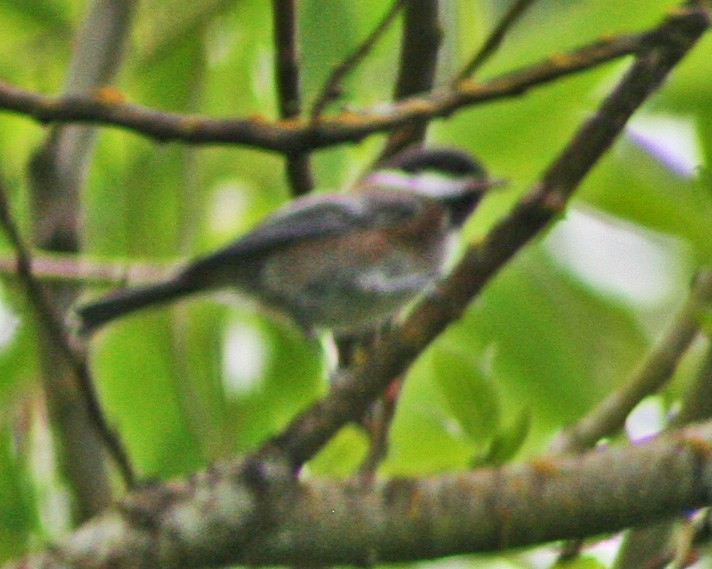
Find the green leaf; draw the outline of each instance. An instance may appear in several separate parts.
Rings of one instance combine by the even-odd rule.
[[[487,447],[473,458],[472,463],[473,467],[488,465],[500,465],[504,464],[513,458],[523,445],[531,430],[532,413],[527,408],[517,413],[513,413],[514,416],[505,421],[503,420],[498,430],[489,442]]]
[[[352,476],[363,458],[368,448],[368,440],[361,427],[347,426],[340,431],[308,464],[309,471],[318,475],[342,478]]]
[[[192,429],[186,406],[190,403],[181,397],[183,391],[177,383],[180,378],[172,337],[166,315],[150,311],[148,313],[132,316],[112,325],[94,339],[93,367],[96,380],[108,413],[116,423],[140,472],[148,476],[167,477],[186,473],[204,464],[201,448]]]
[[[25,298],[13,298],[8,293],[7,297],[17,301],[12,309],[4,303],[5,291],[1,291],[0,300],[3,304],[0,308],[0,324],[3,328],[1,333],[3,337],[0,341],[0,369],[2,376],[0,383],[0,409],[6,409],[15,402],[18,390],[28,385],[37,374],[37,338],[35,326],[31,319],[33,312],[31,308],[27,306]],[[13,292],[21,294],[19,290],[13,287]]]
[[[537,246],[524,251],[490,283],[462,320],[451,327],[439,342],[472,347],[472,357],[487,363],[485,367],[500,391],[503,416],[516,416],[524,408],[532,411],[532,425],[544,440],[551,436],[550,431],[578,418],[629,372],[644,353],[647,341],[632,310],[588,287],[559,268]]]
[[[38,514],[34,504],[35,497],[30,482],[30,473],[27,469],[28,464],[18,453],[14,445],[14,434],[7,424],[0,426],[0,503],[2,507],[0,511],[0,562],[24,552],[32,534],[39,531],[39,523]]]
[[[438,384],[453,416],[468,438],[474,441],[486,440],[496,432],[500,421],[500,398],[494,383],[481,372],[474,358],[444,345],[440,344],[432,349],[430,356],[433,378]]]
[[[593,557],[585,555],[580,555],[574,559],[562,561],[557,561],[552,567],[552,569],[606,569],[606,565],[600,561]]]

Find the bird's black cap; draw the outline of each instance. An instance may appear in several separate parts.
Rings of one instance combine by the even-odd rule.
[[[410,173],[415,173],[429,170],[433,170],[457,176],[467,175],[478,176],[487,176],[484,167],[468,153],[457,148],[449,147],[428,147],[412,146],[388,159],[378,166],[381,168],[387,168],[400,169]]]

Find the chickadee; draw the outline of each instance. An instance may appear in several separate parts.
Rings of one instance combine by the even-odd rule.
[[[156,284],[120,290],[77,308],[82,333],[89,333],[108,322],[142,308],[163,303],[196,292],[232,287],[246,293],[265,305],[287,315],[305,330],[320,328],[343,332],[358,332],[383,322],[399,311],[440,274],[446,257],[449,238],[466,220],[490,185],[483,167],[468,154],[458,149],[414,147],[401,152],[367,175],[349,192],[304,197],[282,207],[245,235],[220,250],[189,263],[171,278]]]

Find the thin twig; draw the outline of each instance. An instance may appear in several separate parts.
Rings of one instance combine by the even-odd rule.
[[[517,21],[536,0],[516,0],[499,22],[478,51],[463,67],[456,75],[452,83],[456,83],[473,75],[494,53],[499,47],[507,34]]]
[[[135,478],[128,456],[120,440],[106,422],[87,367],[84,359],[75,352],[60,320],[47,297],[43,288],[33,275],[31,255],[20,234],[11,214],[4,183],[0,179],[0,224],[4,230],[16,254],[17,274],[23,285],[28,299],[37,315],[39,322],[47,334],[47,338],[53,343],[57,350],[69,363],[81,388],[88,414],[108,451],[115,461],[127,486],[133,486]]]
[[[327,105],[339,96],[341,91],[341,83],[346,76],[355,69],[358,64],[365,58],[392,23],[400,10],[407,0],[395,0],[378,24],[357,48],[344,58],[331,72],[315,101],[312,107],[310,115],[314,119],[320,116]]]
[[[167,272],[173,269],[175,263],[156,262],[152,263],[148,262],[98,260],[84,256],[80,257],[73,253],[61,254],[51,254],[44,252],[30,251],[31,270],[35,279],[48,282],[73,283],[77,285],[114,286],[155,281],[165,276]],[[7,255],[0,255],[0,274],[13,275],[18,274],[18,266],[17,257],[11,257]]]
[[[298,50],[297,18],[295,0],[273,0],[273,12],[274,42],[277,55],[276,59],[275,72],[280,119],[288,119],[298,117],[301,113],[300,75]],[[308,156],[302,152],[288,155],[286,168],[288,181],[293,195],[297,196],[306,194],[313,188],[314,183]]]
[[[627,417],[636,405],[645,397],[658,391],[671,377],[678,363],[697,334],[700,326],[699,314],[712,299],[712,270],[707,270],[699,275],[688,299],[659,342],[635,371],[629,381],[611,394],[584,417],[560,433],[552,447],[553,451],[558,453],[581,452],[589,448],[602,438],[618,432],[623,426]]]
[[[365,482],[372,482],[380,464],[387,456],[389,445],[389,435],[397,408],[403,378],[397,378],[392,381],[385,394],[372,406],[366,418],[365,425],[369,439],[369,447],[358,469],[358,475]]]

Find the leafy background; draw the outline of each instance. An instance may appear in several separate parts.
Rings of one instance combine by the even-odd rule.
[[[708,71],[712,41],[707,35],[586,180],[570,210],[550,232],[519,255],[417,363],[405,383],[391,435],[391,450],[381,469],[384,474],[419,474],[503,461],[544,451],[559,428],[573,421],[627,377],[681,303],[696,269],[710,260],[712,197],[704,160],[712,148],[712,76]],[[270,320],[249,304],[202,298],[125,319],[92,340],[91,366],[110,421],[118,427],[142,476],[163,478],[189,473],[217,458],[245,451],[277,430],[325,388],[328,341],[306,340],[288,325]],[[83,195],[83,245],[88,259],[165,264],[216,248],[247,229],[289,198],[281,157],[235,145],[193,146],[178,142],[158,143],[125,130],[102,128]],[[160,109],[217,116],[276,115],[270,2],[259,0],[148,0],[141,2],[127,55],[114,86],[129,100]],[[56,469],[37,378],[37,333],[15,283],[7,278],[0,293],[0,559],[16,555],[29,544],[61,532],[69,523],[68,494]],[[432,125],[429,140],[457,145],[477,153],[493,174],[509,179],[507,188],[490,196],[467,226],[463,240],[476,240],[530,186],[626,67],[620,60],[511,98],[469,108]],[[611,34],[634,32],[655,24],[676,3],[651,0],[541,1],[523,18],[478,78],[487,78]],[[59,93],[86,3],[77,0],[0,0],[0,77],[29,90]],[[371,31],[386,7],[377,0],[306,0],[300,3],[304,94],[308,106],[331,69]],[[439,77],[444,82],[473,53],[507,6],[503,1],[444,1],[446,39]],[[0,166],[10,185],[13,210],[25,229],[32,218],[27,195],[27,163],[45,128],[21,116],[4,113],[0,114]],[[362,66],[346,80],[342,103],[355,110],[389,100],[397,63],[399,28],[393,27]],[[379,150],[384,137],[374,136],[357,145],[345,145],[317,152],[312,159],[320,190],[344,187],[362,173]],[[358,427],[346,428],[309,466],[309,471],[341,476],[351,473],[367,448],[367,439]],[[692,351],[668,388],[653,401],[660,419],[672,408],[701,351]],[[542,559],[516,556],[498,560],[496,567],[546,565]],[[0,235],[0,255],[13,256],[4,236]],[[88,282],[86,299],[104,290]]]

